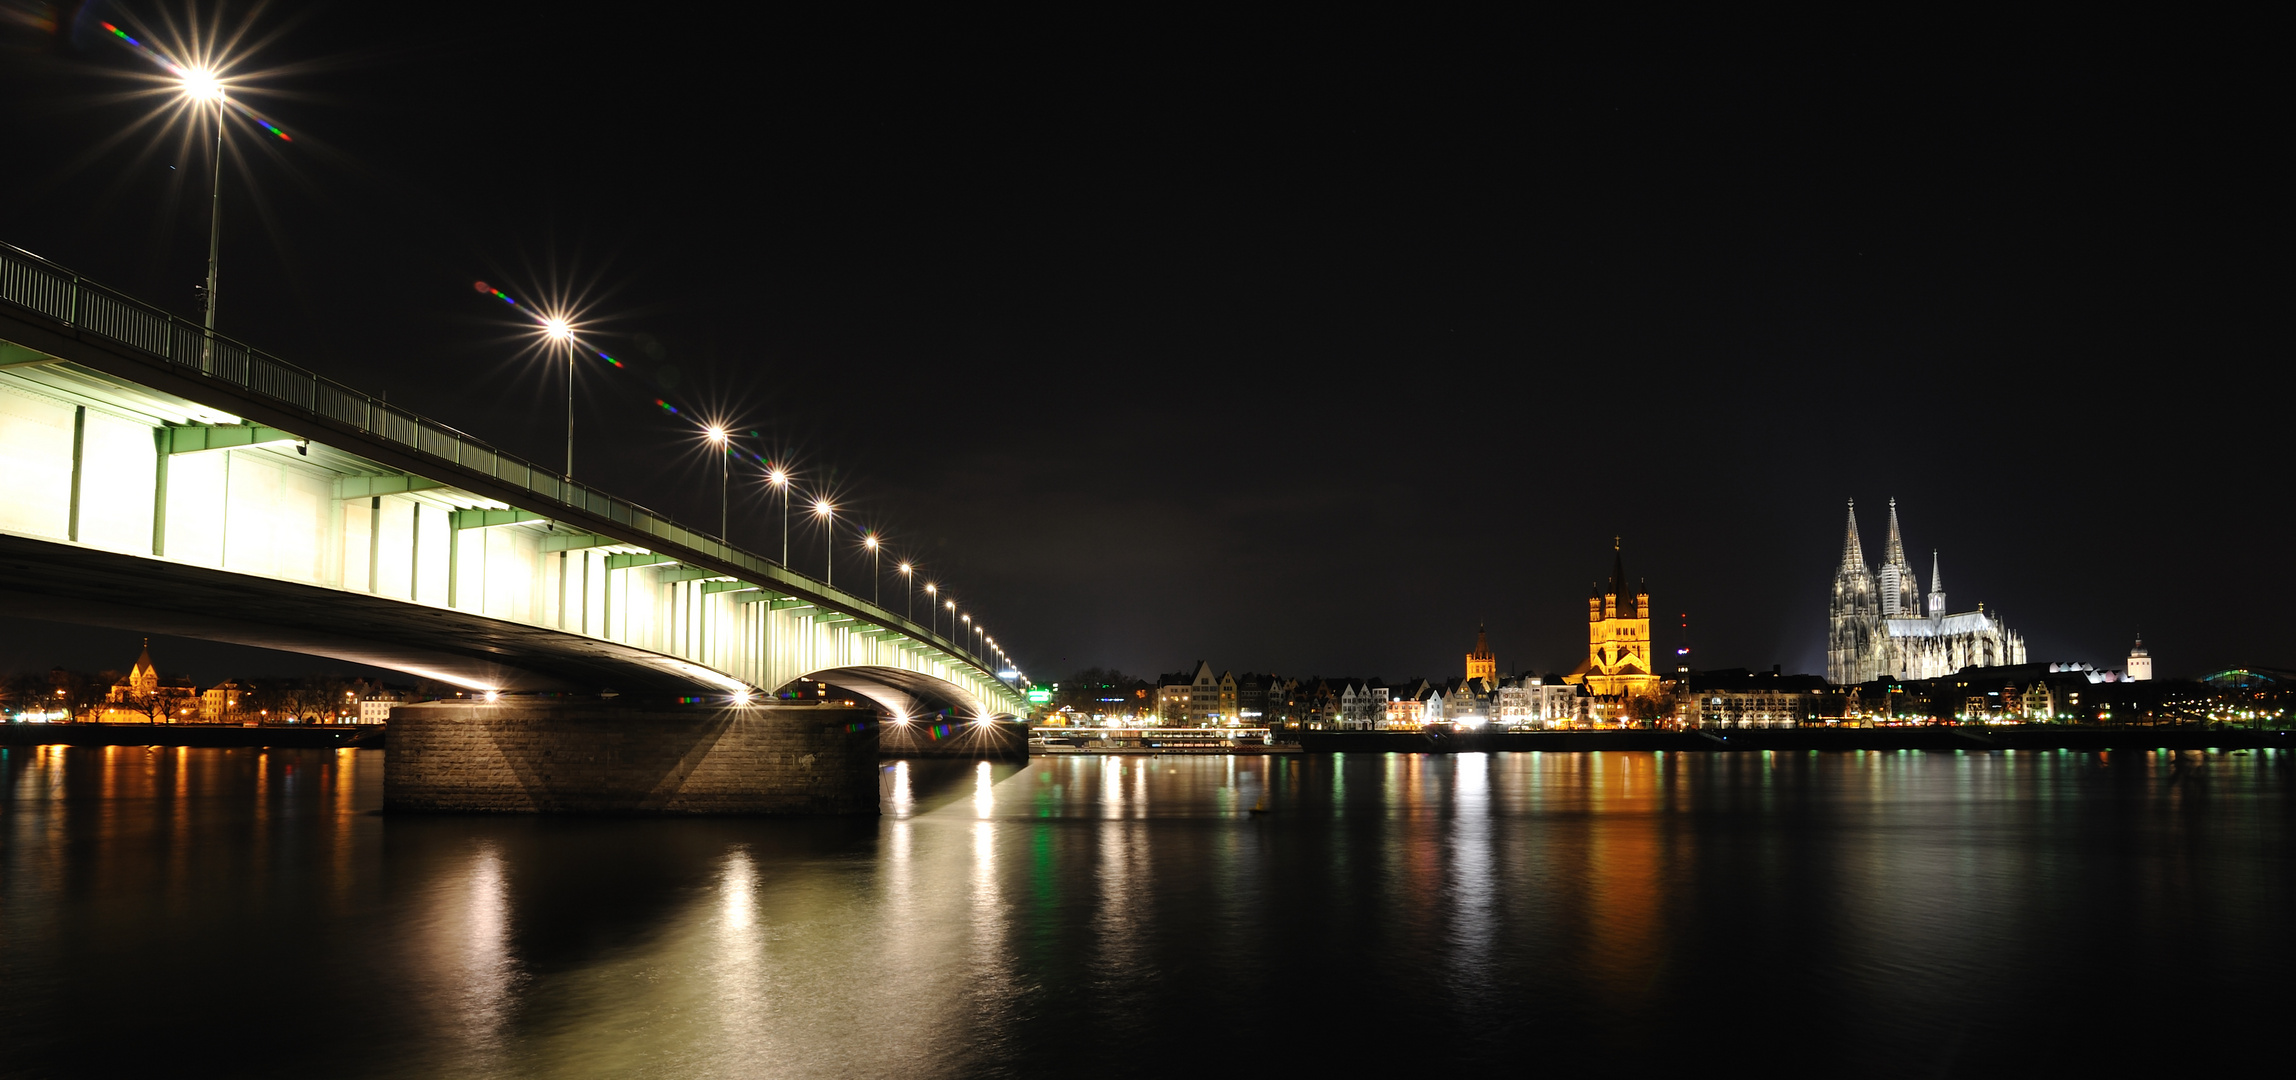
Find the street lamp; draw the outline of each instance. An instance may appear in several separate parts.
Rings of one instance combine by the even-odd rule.
[[[904,576],[906,598],[905,617],[913,624],[914,593],[913,568],[909,562],[901,562],[898,567],[898,571]]]
[[[721,530],[719,536],[721,541],[726,540],[729,534],[730,506],[729,486],[730,482],[730,450],[727,445],[729,433],[722,427],[713,425],[706,429],[706,437],[721,450]]]
[[[211,220],[208,268],[204,291],[204,327],[207,332],[210,352],[216,320],[220,234],[220,203],[226,88],[216,73],[206,68],[188,67],[181,70],[180,93],[196,107],[202,104],[212,106],[215,123],[214,169],[211,190]]]
[[[570,323],[562,316],[552,315],[545,317],[541,327],[542,333],[562,349],[566,361],[567,389],[565,475],[571,480],[574,445],[574,331]]]
[[[777,490],[783,509],[782,551],[781,564],[786,568],[789,563],[789,475],[779,467],[770,469],[767,479]]]
[[[931,616],[935,621],[929,627],[929,632],[937,635],[939,610],[937,583],[929,583],[925,586],[925,590],[928,594],[928,605]]]
[[[880,604],[881,588],[881,576],[880,569],[881,551],[879,539],[872,533],[864,535],[864,543],[871,555],[872,563],[872,605]]]
[[[825,536],[825,584],[833,586],[834,567],[833,550],[834,543],[833,506],[825,499],[817,499],[814,505],[814,513],[822,520]]]
[[[963,638],[960,646],[971,652],[972,618],[968,613],[960,616],[964,625]]]
[[[953,639],[956,635],[956,610],[953,600],[946,600],[943,606],[950,612],[951,618],[951,628],[950,637]]]

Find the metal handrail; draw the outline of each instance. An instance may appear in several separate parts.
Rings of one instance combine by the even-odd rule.
[[[863,614],[967,660],[997,686],[1005,684],[983,660],[968,649],[887,610],[641,506],[575,482],[442,423],[375,398],[103,286],[17,246],[0,241],[0,300],[62,324],[322,418],[351,426],[383,440],[515,486],[563,506],[597,516],[754,573],[762,586],[771,578],[796,578],[791,584],[837,601],[845,610]]]

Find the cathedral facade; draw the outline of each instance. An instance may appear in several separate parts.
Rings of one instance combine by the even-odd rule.
[[[1878,572],[1869,570],[1863,555],[1854,506],[1850,503],[1842,560],[1833,585],[1829,618],[1827,680],[1840,686],[1884,678],[1923,679],[1949,675],[1965,667],[2027,663],[2025,641],[1979,604],[1974,611],[1949,612],[1935,552],[1928,594],[1922,594],[1916,572],[1906,558],[1892,498],[1884,562]]]

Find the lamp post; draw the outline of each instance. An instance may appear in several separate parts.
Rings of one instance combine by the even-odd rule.
[[[971,653],[972,631],[972,618],[968,613],[959,616],[964,626],[963,637],[960,645]]]
[[[724,428],[712,425],[706,432],[709,441],[718,447],[721,455],[721,528],[719,537],[722,542],[728,538],[730,515],[730,450],[727,445],[728,433]]]
[[[925,587],[928,597],[928,606],[930,614],[934,621],[929,627],[929,631],[937,636],[939,610],[938,591],[936,583],[928,583]]]
[[[768,480],[777,490],[783,509],[782,549],[781,564],[786,568],[789,563],[789,475],[781,468],[773,468],[768,474]]]
[[[822,519],[825,537],[825,584],[834,587],[834,540],[833,507],[826,499],[817,499],[814,508],[815,515]]]
[[[564,317],[550,316],[543,321],[542,330],[546,337],[557,343],[564,354],[567,378],[565,476],[571,480],[574,451],[574,365],[573,328]]]
[[[906,597],[905,618],[913,624],[914,592],[913,568],[911,564],[904,561],[898,565],[898,571],[904,576]]]
[[[953,600],[945,600],[943,606],[950,612],[951,620],[951,625],[950,638],[954,639],[956,635],[956,610]]]
[[[881,589],[881,552],[879,540],[872,532],[864,535],[864,543],[871,555],[872,567],[872,605],[880,605]]]
[[[204,322],[210,351],[215,327],[219,270],[221,182],[226,88],[213,72],[203,68],[187,68],[182,72],[180,86],[182,95],[196,103],[203,102],[212,106],[215,120],[215,156],[211,196],[211,222],[208,266],[203,298]]]

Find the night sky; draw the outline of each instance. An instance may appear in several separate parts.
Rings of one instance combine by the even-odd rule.
[[[1041,680],[1098,664],[1145,676],[1194,665],[1308,675],[1454,676],[1483,621],[1504,670],[1567,671],[1584,656],[1584,599],[1616,537],[1662,613],[1689,612],[1696,664],[1823,672],[1826,604],[1849,498],[1877,563],[1893,495],[1925,589],[1936,547],[1954,608],[1999,610],[2039,659],[2117,666],[2140,629],[2166,677],[2243,664],[2296,666],[2285,552],[2288,273],[2283,90],[2245,66],[2164,65],[2136,33],[2114,43],[2006,29],[1879,54],[1853,39],[1807,49],[1655,46],[1561,25],[1335,26],[1168,13],[922,23],[883,8],[838,23],[662,5],[330,5],[262,13],[246,96],[295,136],[293,145],[238,136],[227,162],[221,330],[548,464],[561,455],[562,376],[519,354],[518,325],[473,280],[528,298],[581,290],[600,338],[633,367],[582,371],[576,475],[696,525],[716,519],[716,464],[656,397],[737,418],[949,588]],[[93,27],[96,17],[157,28],[159,5],[93,5],[50,34],[11,2],[0,57],[0,238],[190,317],[206,251],[206,152],[133,124],[152,104],[117,97],[147,66]],[[120,634],[0,622],[0,664],[125,667]],[[759,484],[736,498],[735,540],[764,551],[779,543]],[[818,574],[823,538],[800,527],[797,568]],[[198,663],[262,669],[259,654],[231,651]]]

